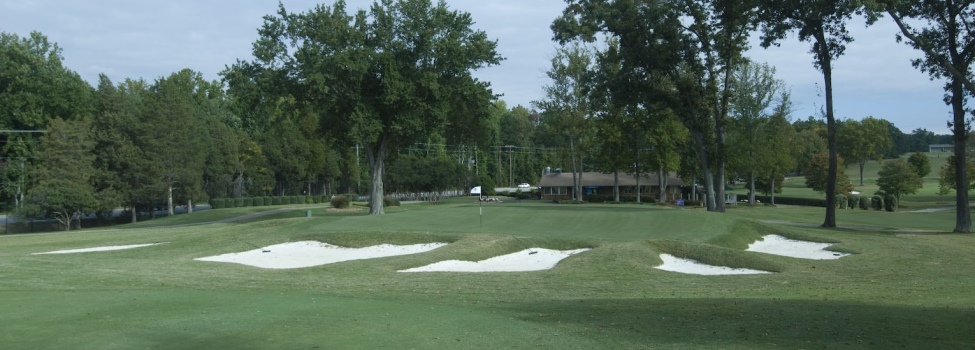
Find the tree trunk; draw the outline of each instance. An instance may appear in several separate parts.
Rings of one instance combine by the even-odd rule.
[[[756,195],[756,190],[755,185],[756,175],[754,171],[753,170],[750,174],[749,187],[749,205],[754,206],[756,203],[755,197]],[[774,187],[774,177],[772,180]]]
[[[636,195],[636,203],[640,204],[642,202],[641,179],[641,173],[640,169],[641,169],[639,158],[639,151],[637,151],[636,169],[635,174],[636,172],[636,189],[635,193]]]
[[[706,194],[705,195],[705,200],[707,211],[716,211],[715,202],[715,196],[714,181],[708,160],[707,150],[704,138],[703,132],[699,130],[692,130],[691,133],[695,141],[695,146],[698,152]]]
[[[727,181],[726,180],[724,149],[724,131],[723,122],[719,120],[717,124],[716,137],[717,135],[716,150],[717,148],[716,156],[717,179],[715,195],[717,199],[714,212],[725,212],[726,191],[725,189]]]
[[[658,171],[658,186],[659,190],[658,199],[658,203],[666,203],[668,199],[667,198],[667,193],[666,193],[668,178],[663,167],[660,167]]]
[[[770,194],[770,204],[773,205],[775,204],[775,184],[776,178],[773,174],[771,181],[770,180],[771,186],[770,184],[771,189]]]
[[[386,139],[382,138],[378,144],[367,144],[366,149],[371,179],[371,188],[369,204],[370,210],[369,215],[384,215],[383,201],[384,191],[383,184],[384,162],[388,152]]]
[[[191,199],[188,199],[187,204],[187,213],[193,213],[193,203]]]
[[[969,206],[969,195],[968,191],[969,185],[967,177],[967,145],[968,131],[966,127],[965,96],[965,92],[960,79],[952,79],[951,86],[952,92],[951,101],[953,112],[953,135],[955,158],[956,163],[955,170],[956,196],[956,223],[953,232],[964,233],[968,233],[972,232],[971,216]]]
[[[169,216],[173,216],[174,214],[173,199],[173,186],[169,185],[167,192],[167,212]]]
[[[820,52],[818,54],[820,68],[823,74],[826,100],[826,105],[828,156],[828,173],[826,187],[826,211],[824,222],[820,227],[829,228],[836,228],[836,204],[837,156],[837,151],[836,124],[834,115],[833,94],[833,89],[831,77],[832,70],[831,63],[831,56],[822,26],[815,29],[815,35]]]
[[[131,204],[131,223],[135,223],[138,221],[137,216],[137,203],[133,202]]]
[[[577,160],[575,154],[574,143],[574,139],[570,137],[570,153],[572,172],[573,183],[572,190],[572,200],[581,200],[581,195],[578,191],[577,167],[576,162]]]
[[[860,186],[864,186],[864,169],[866,160],[861,160],[857,163],[859,163],[860,185]]]
[[[614,171],[614,201],[616,202],[620,202],[619,183],[618,171]]]

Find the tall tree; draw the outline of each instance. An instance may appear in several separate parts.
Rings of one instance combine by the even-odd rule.
[[[174,214],[174,201],[184,200],[188,207],[192,207],[192,201],[200,199],[203,193],[203,176],[206,157],[204,138],[207,129],[201,114],[200,100],[205,99],[208,92],[201,75],[188,69],[184,69],[167,77],[158,79],[152,87],[152,98],[149,103],[146,124],[149,128],[147,133],[146,150],[148,157],[153,161],[152,168],[155,175],[152,182],[148,186],[158,197],[166,198],[166,205],[169,216]]]
[[[835,203],[837,176],[837,139],[836,122],[834,114],[833,87],[832,75],[834,61],[845,52],[845,45],[853,40],[846,28],[846,23],[855,14],[861,10],[861,2],[857,0],[769,0],[762,3],[760,16],[762,23],[762,47],[768,47],[783,39],[792,31],[796,31],[800,40],[812,42],[811,52],[814,58],[814,66],[822,72],[824,80],[825,110],[827,125],[828,168],[826,187],[827,203]],[[823,226],[829,228],[836,227],[836,206],[827,205]]]
[[[93,164],[94,159],[90,120],[67,121],[56,119],[51,122],[48,133],[42,137],[38,152],[39,162],[33,170],[35,183],[28,195],[27,202],[20,214],[31,217],[53,217],[62,224],[66,231],[71,229],[73,218],[78,218],[80,227],[80,218],[82,213],[91,212],[96,206],[95,190],[91,183],[95,170]]]
[[[434,5],[430,0],[384,0],[373,3],[370,9],[348,15],[345,1],[340,0],[329,6],[320,5],[304,13],[290,13],[280,4],[277,15],[266,16],[254,46],[255,62],[239,62],[223,73],[235,84],[234,79],[271,76],[300,102],[309,104],[321,113],[321,124],[329,126],[324,131],[338,139],[360,143],[367,158],[371,176],[370,214],[383,214],[383,176],[385,161],[390,152],[418,141],[438,132],[473,134],[486,118],[488,104],[493,97],[488,84],[472,77],[471,70],[501,62],[494,42],[489,40],[484,32],[474,30],[470,14],[450,10],[443,0]]]
[[[544,100],[534,102],[538,108],[547,111],[545,125],[558,134],[568,146],[574,184],[573,195],[576,199],[581,200],[582,190],[582,179],[584,167],[586,147],[591,140],[594,129],[590,117],[590,92],[592,88],[592,78],[591,73],[594,57],[592,50],[579,43],[574,44],[560,48],[552,61],[552,65],[547,74],[552,81],[550,85],[544,87],[546,94]]]
[[[864,186],[864,169],[866,162],[872,160],[880,162],[886,153],[893,145],[887,125],[880,120],[872,117],[868,117],[859,121],[855,120],[840,121],[837,126],[837,143],[838,151],[845,159],[855,161],[859,166],[860,186]]]
[[[966,119],[971,110],[965,105],[969,94],[975,94],[975,79],[973,79],[972,63],[975,58],[975,29],[971,26],[975,18],[975,0],[923,1],[877,0],[878,5],[893,19],[900,29],[901,34],[896,39],[906,38],[911,46],[923,52],[925,57],[911,61],[915,67],[927,73],[933,78],[947,80],[945,87],[946,95],[945,102],[951,106],[953,117],[948,123],[953,133],[954,153],[955,159],[968,159],[966,146],[969,135],[969,125]],[[956,216],[954,232],[973,232],[972,222],[969,206],[968,166],[956,166],[954,177],[956,190]]]
[[[45,130],[52,119],[59,118],[67,120],[82,116],[90,116],[94,110],[93,89],[76,73],[64,67],[61,48],[39,32],[32,32],[26,38],[0,31],[0,130]],[[2,133],[0,137],[0,178],[0,195],[7,199],[13,198],[19,204],[26,191],[25,185],[30,182],[26,170],[30,168],[38,133]]]
[[[749,186],[749,204],[755,205],[755,184],[757,178],[770,162],[777,152],[788,151],[789,147],[776,147],[768,144],[770,133],[768,129],[772,127],[770,122],[773,113],[772,104],[779,95],[786,95],[783,81],[775,79],[775,68],[765,64],[753,63],[741,64],[735,75],[734,80],[733,102],[731,108],[732,121],[729,136],[729,146],[737,151],[729,157],[731,168],[747,175]]]

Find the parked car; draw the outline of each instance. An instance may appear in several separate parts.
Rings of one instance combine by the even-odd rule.
[[[520,183],[522,184],[518,184],[517,187],[519,189],[529,189],[531,188],[530,184],[526,183]]]

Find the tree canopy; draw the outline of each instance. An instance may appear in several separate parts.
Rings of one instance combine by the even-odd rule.
[[[496,43],[489,40],[485,32],[472,29],[473,22],[469,14],[450,10],[443,0],[434,5],[430,0],[383,0],[353,14],[347,13],[345,0],[329,6],[319,5],[305,13],[290,13],[281,4],[276,16],[266,16],[254,46],[255,62],[239,62],[224,73],[233,89],[271,96],[290,95],[298,104],[311,106],[317,113],[324,134],[361,143],[368,160],[372,185],[370,214],[382,214],[384,163],[391,152],[437,132],[457,140],[473,137],[487,118],[487,105],[494,98],[488,84],[471,77],[472,70],[499,63],[502,59],[496,51]]]

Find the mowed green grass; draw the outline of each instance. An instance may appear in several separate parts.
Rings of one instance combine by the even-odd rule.
[[[955,195],[953,191],[946,195],[938,195],[939,187],[938,181],[940,174],[940,170],[947,162],[948,153],[940,152],[926,153],[931,164],[931,172],[923,178],[923,187],[914,194],[902,196],[900,205],[903,210],[918,210],[922,209],[954,206]],[[844,169],[854,186],[854,191],[860,192],[862,196],[872,196],[880,189],[877,185],[878,174],[883,165],[880,161],[869,161],[865,163],[863,175],[863,185],[860,184],[859,166],[855,163],[847,165]],[[806,187],[804,177],[788,177],[783,185],[782,192],[776,196],[811,198],[825,198],[824,194],[815,191]],[[741,200],[748,193],[747,184],[739,184],[733,187],[733,193],[738,193]],[[911,155],[906,153],[902,158],[906,159]]]
[[[418,204],[388,209],[388,215],[373,218],[361,212],[334,213],[315,208],[310,219],[302,209],[244,222],[168,228],[141,228],[9,236],[0,236],[0,321],[5,325],[0,340],[4,348],[85,349],[330,349],[334,348],[457,349],[578,349],[970,348],[975,341],[971,326],[975,321],[975,236],[820,229],[762,224],[761,220],[814,216],[817,209],[743,208],[724,214],[638,205],[561,205],[533,202],[479,205],[467,198],[436,205]],[[199,262],[193,258],[254,249],[250,244],[267,245],[299,240],[315,240],[355,247],[384,243],[405,244],[446,241],[450,245],[424,254],[349,262],[299,269],[269,270],[228,263]],[[595,248],[565,260],[550,271],[511,273],[397,273],[403,269],[449,259],[479,260],[524,249],[523,244],[554,249]],[[835,250],[856,253],[841,260],[811,261],[742,251],[748,243],[769,232],[804,239],[837,243]],[[662,252],[724,265],[772,270],[776,274],[744,276],[696,276],[656,270]],[[59,255],[31,255],[52,250],[162,242],[156,246],[122,251]],[[901,213],[862,218],[863,222],[882,227]],[[937,221],[937,215],[919,214],[912,222]]]

